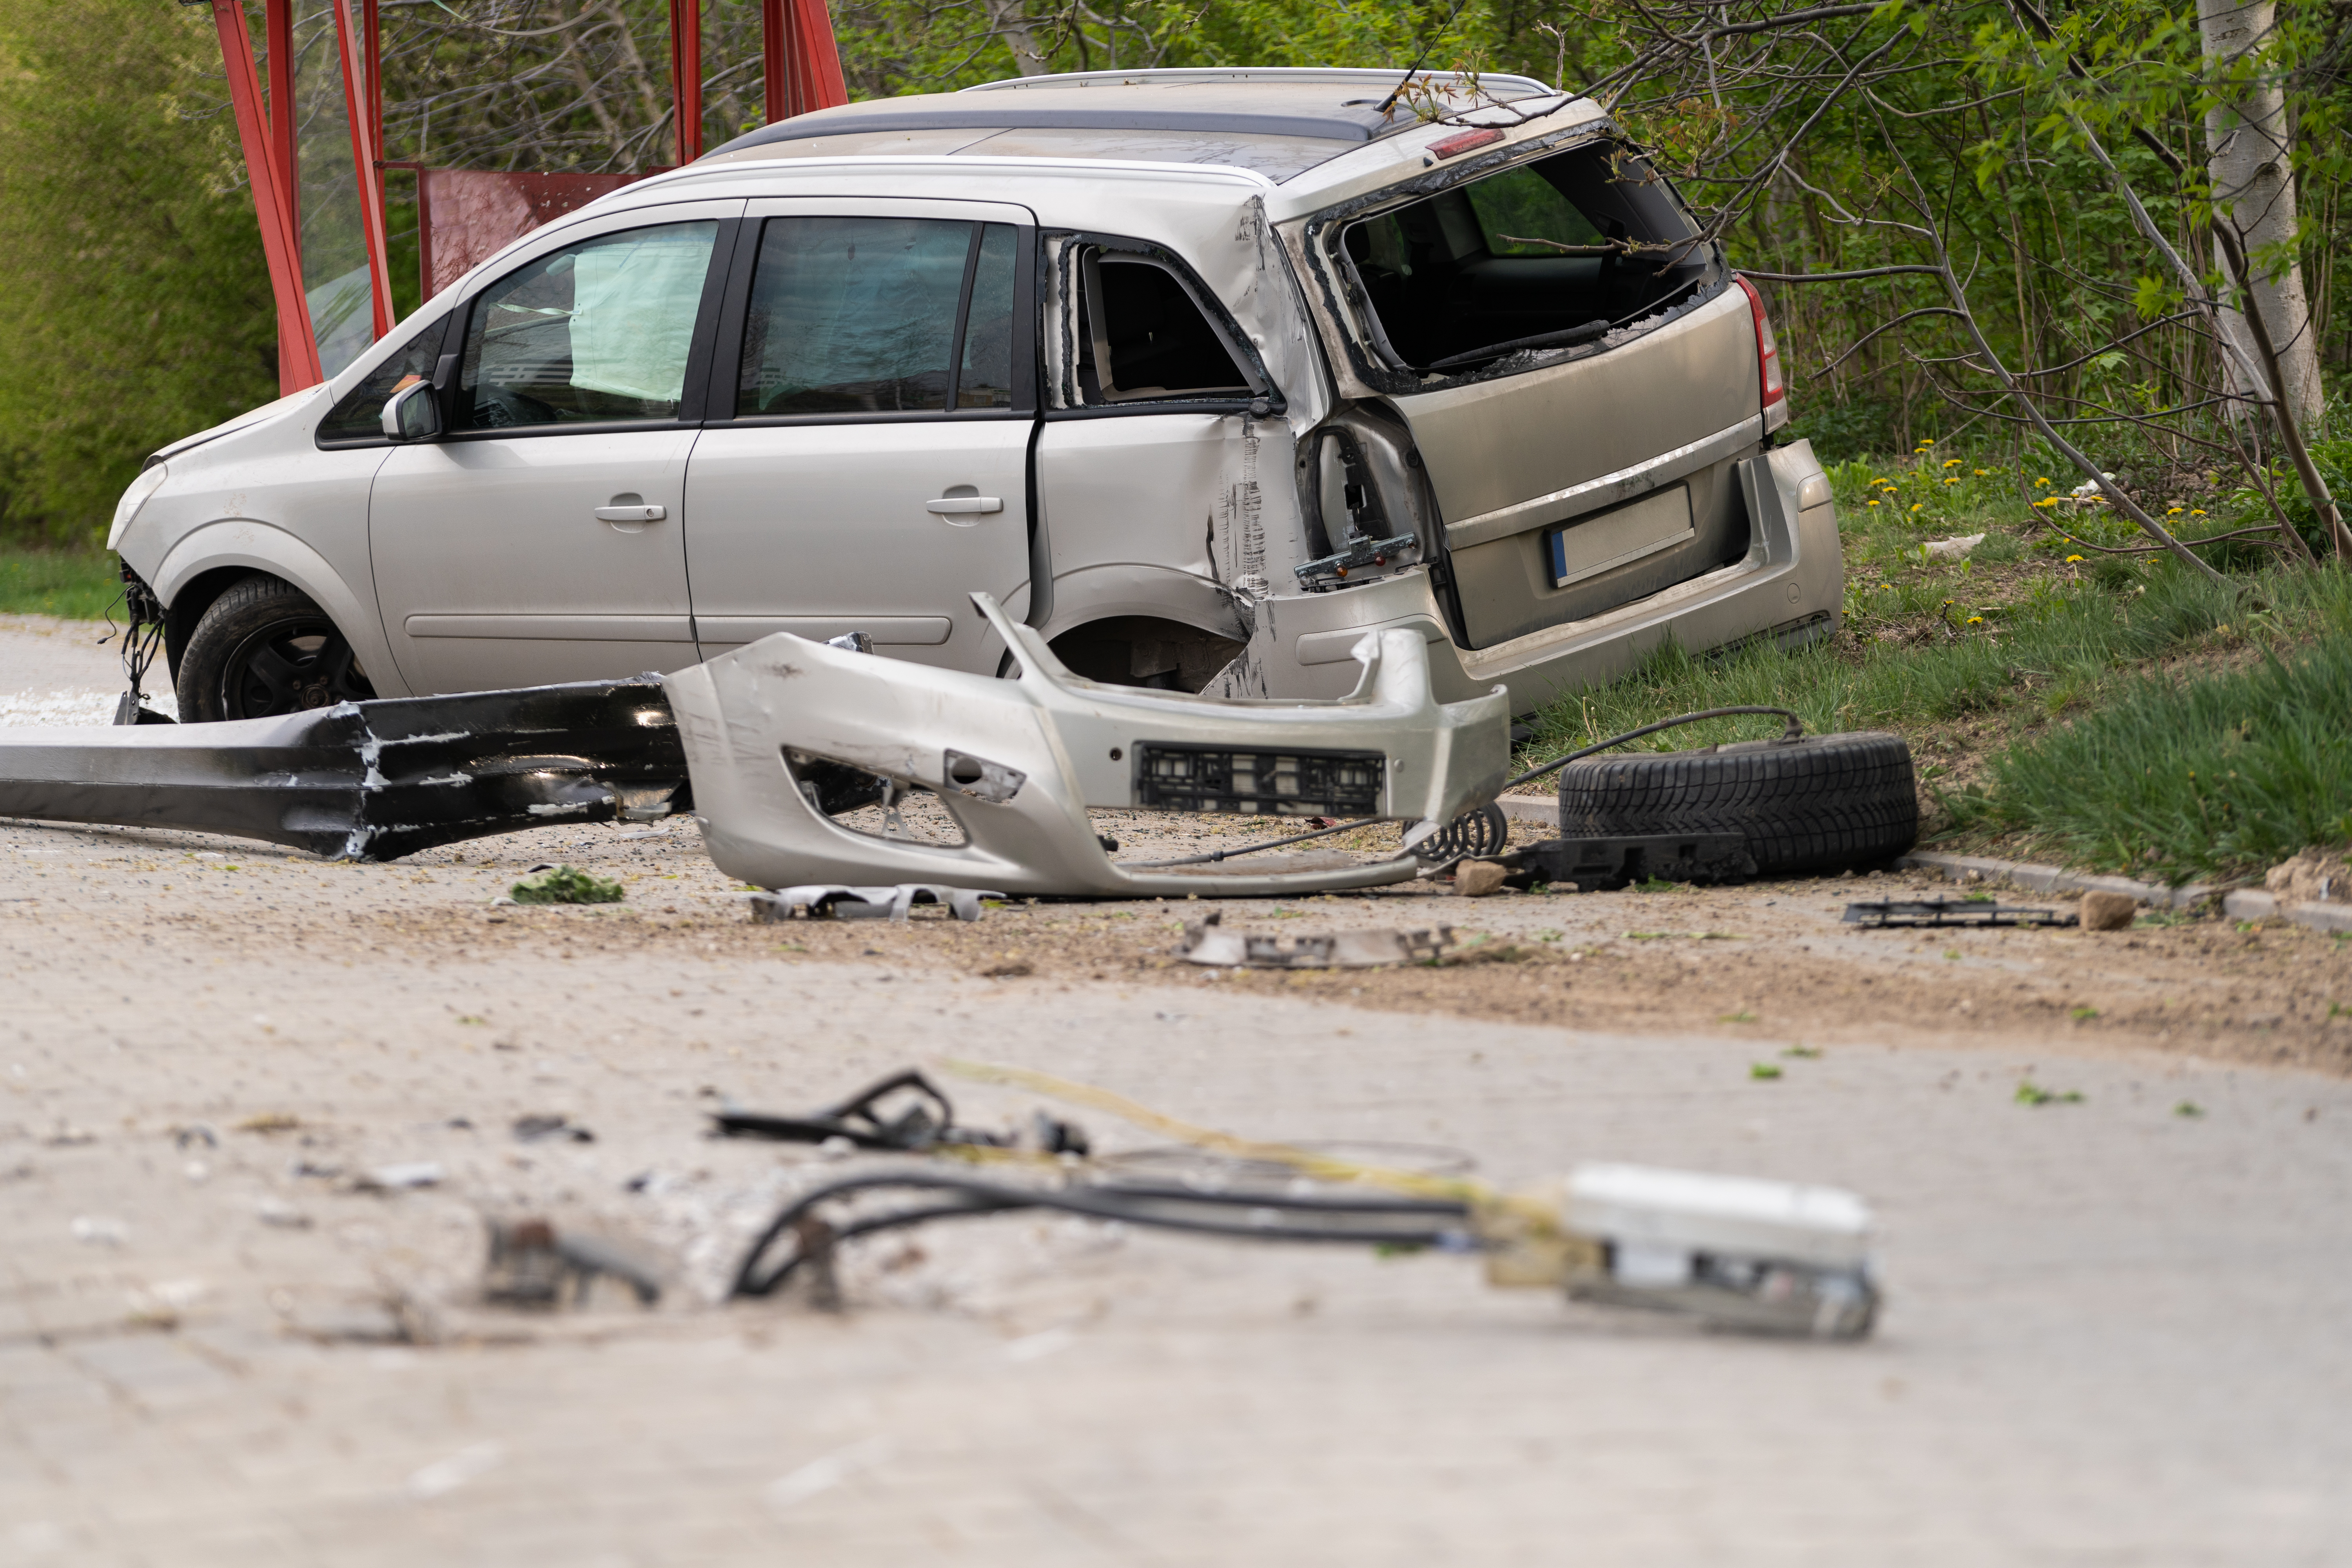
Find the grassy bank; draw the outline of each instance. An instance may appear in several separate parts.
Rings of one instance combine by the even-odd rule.
[[[1991,469],[1924,447],[1905,460],[1850,464],[1835,471],[1848,577],[1844,626],[1835,638],[1791,652],[1760,646],[1707,658],[1665,647],[1627,679],[1565,699],[1540,716],[1528,763],[1679,711],[1741,703],[1788,706],[1813,730],[1890,729],[1910,739],[1932,802],[1927,832],[1944,841],[2165,878],[2247,875],[2307,844],[2352,839],[2352,574],[2256,570],[2221,587],[2165,558],[2105,556],[2083,547],[2127,538],[2118,521],[2050,505],[2060,487],[2042,474]],[[1663,750],[1766,735],[1771,720],[1712,721],[1638,743]],[[2171,520],[2187,535],[2232,525],[2183,497]],[[1923,553],[1923,543],[1983,533],[1959,561]]]
[[[37,614],[92,620],[103,616],[121,592],[116,557],[103,552],[74,552],[0,546],[0,614]]]

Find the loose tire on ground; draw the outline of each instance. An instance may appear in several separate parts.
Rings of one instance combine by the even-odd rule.
[[[1741,743],[1699,750],[1598,757],[1568,765],[1559,774],[1561,835],[1569,838],[1737,832],[1744,837],[1760,876],[1819,873],[1881,865],[1909,850],[1917,837],[1918,816],[1913,761],[1906,742],[1886,732],[1859,731]]]
[[[266,717],[374,698],[375,691],[344,637],[315,602],[283,580],[258,574],[236,583],[206,609],[181,654],[173,681],[183,722]]]

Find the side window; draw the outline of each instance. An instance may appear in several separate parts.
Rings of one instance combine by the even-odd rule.
[[[764,225],[748,310],[735,406],[738,416],[887,414],[1012,408],[1015,400],[1014,334],[1018,230],[1011,225],[924,218],[774,217]]]
[[[329,412],[319,426],[315,437],[320,442],[383,441],[381,420],[383,407],[392,395],[413,381],[431,377],[446,334],[447,318],[443,316],[424,326]]]
[[[966,312],[965,341],[960,362],[956,405],[961,408],[1010,408],[1013,404],[1013,356],[1014,338],[1017,231],[1010,225],[985,224]]]
[[[719,226],[709,220],[646,227],[584,240],[534,261],[490,286],[475,302],[465,344],[457,427],[478,430],[675,418],[678,413],[691,345]]]
[[[1247,397],[1255,390],[1223,338],[1202,312],[1175,272],[1155,259],[1115,251],[1088,249],[1081,264],[1083,316],[1078,377],[1085,402],[1100,404],[1169,397]]]

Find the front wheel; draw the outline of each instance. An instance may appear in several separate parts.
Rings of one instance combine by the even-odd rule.
[[[273,577],[255,576],[234,584],[205,612],[180,658],[175,684],[182,721],[204,721],[268,717],[374,698],[375,692],[343,634],[314,602],[290,584]]]

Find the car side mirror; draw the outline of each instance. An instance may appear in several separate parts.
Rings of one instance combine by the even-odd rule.
[[[432,439],[441,434],[440,408],[432,384],[420,380],[397,391],[386,403],[382,413],[382,431],[386,439],[399,444]]]

